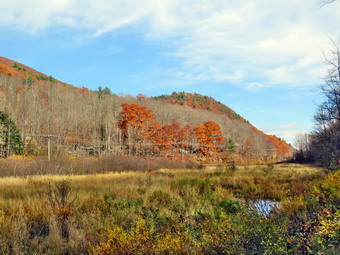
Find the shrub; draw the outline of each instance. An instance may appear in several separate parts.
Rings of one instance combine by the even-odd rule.
[[[160,206],[167,206],[171,204],[172,200],[171,195],[165,192],[159,190],[152,193],[148,198],[149,202],[153,203],[154,205],[159,207]]]
[[[220,202],[219,201],[218,206],[224,210],[224,212],[228,213],[229,214],[234,214],[240,211],[241,209],[240,203],[238,201],[234,200],[224,200]]]
[[[333,213],[329,209],[324,209],[318,216],[318,226],[315,227],[315,232],[313,236],[313,242],[316,249],[323,254],[335,254],[337,250],[339,250],[340,246],[339,242],[340,238],[340,210]]]
[[[27,217],[26,224],[29,237],[30,240],[37,238],[44,238],[48,236],[50,232],[49,222],[47,217],[46,212],[42,211],[43,212],[35,212],[30,208],[26,208],[26,213]]]
[[[176,233],[170,234],[172,233],[155,234],[152,229],[147,228],[144,220],[139,220],[134,228],[129,231],[125,231],[120,227],[116,227],[112,229],[108,230],[108,234],[103,237],[107,240],[102,242],[96,247],[92,247],[89,254],[98,255],[131,254],[181,254],[189,254],[195,251],[196,247],[184,234]]]
[[[50,186],[48,194],[49,201],[55,214],[56,215],[61,237],[65,239],[69,239],[69,221],[71,216],[73,212],[73,205],[76,197],[71,198],[71,187],[69,181],[64,180],[54,184],[53,186]]]
[[[190,178],[184,178],[186,179],[181,179],[176,182],[172,183],[172,189],[177,189],[180,195],[185,196],[189,194],[187,193],[191,191],[195,191],[200,195],[207,194],[214,190],[214,186],[210,183],[208,179]]]
[[[16,70],[26,71],[27,71],[27,70],[16,63],[13,63],[11,67],[18,69]]]
[[[231,160],[228,165],[228,168],[232,171],[236,171],[237,170],[237,166],[235,160]]]

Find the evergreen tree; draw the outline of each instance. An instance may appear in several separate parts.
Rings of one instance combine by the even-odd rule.
[[[22,154],[23,152],[23,143],[21,138],[20,133],[16,126],[14,122],[10,117],[8,113],[3,111],[0,111],[0,157],[7,157],[11,155],[13,153],[18,154]]]
[[[235,153],[235,147],[234,142],[230,139],[228,139],[227,146],[230,153]]]
[[[100,85],[96,91],[98,93],[98,97],[101,98],[102,98],[107,95],[111,95],[112,93],[111,91],[108,87],[102,88]]]

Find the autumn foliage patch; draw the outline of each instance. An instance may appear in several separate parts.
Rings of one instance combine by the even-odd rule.
[[[190,141],[196,140],[200,151],[205,156],[212,156],[218,153],[218,146],[224,144],[224,140],[220,126],[216,123],[212,121],[209,121],[197,126],[193,129],[187,125],[183,127],[177,122],[167,125],[162,126],[155,121],[155,116],[150,108],[134,104],[123,103],[122,106],[122,110],[120,113],[121,120],[119,126],[122,130],[125,140],[128,145],[131,145],[131,138],[133,138],[141,144],[151,144],[151,147],[164,155],[177,155],[181,152],[188,150],[193,150],[193,147],[197,144],[190,143]]]
[[[195,129],[195,133],[199,142],[201,151],[204,155],[217,153],[217,145],[221,145],[224,144],[224,139],[222,135],[221,128],[218,124],[212,121],[208,121],[201,125],[196,126]]]

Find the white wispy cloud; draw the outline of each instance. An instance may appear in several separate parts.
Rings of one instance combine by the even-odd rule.
[[[289,141],[292,145],[297,134],[302,132],[306,132],[306,127],[300,123],[287,123],[285,124],[269,126],[263,126],[259,128],[264,131],[266,133],[278,136],[279,137],[284,137],[288,143]]]
[[[66,16],[64,16],[65,11],[69,8],[73,1],[71,0],[51,0],[47,1],[43,0],[0,0],[0,26],[12,26],[17,29],[24,30],[30,32],[36,32],[41,29],[57,23],[69,24],[73,22],[73,19]]]
[[[43,31],[52,26],[65,26],[97,36],[114,31],[119,28],[133,25],[144,34],[145,40],[156,41],[167,44],[171,50],[167,53],[167,57],[176,58],[181,61],[179,66],[167,71],[168,74],[181,79],[218,82],[239,85],[250,91],[256,91],[265,87],[283,86],[288,87],[305,87],[319,84],[325,70],[322,61],[321,51],[327,49],[329,38],[338,36],[338,25],[340,21],[340,2],[320,8],[320,2],[307,0],[287,0],[283,1],[263,0],[246,0],[242,1],[210,0],[98,0],[0,0],[0,26],[8,26],[32,33]]]

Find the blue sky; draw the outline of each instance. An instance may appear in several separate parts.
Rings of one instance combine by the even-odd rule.
[[[78,86],[85,86],[91,89],[108,86],[115,94],[126,93],[134,95],[141,93],[151,96],[170,93],[176,91],[196,92],[213,97],[229,106],[263,131],[280,136],[292,143],[296,132],[305,132],[311,130],[313,124],[312,117],[317,105],[322,99],[318,92],[327,68],[323,62],[323,52],[327,53],[331,46],[330,39],[338,40],[340,33],[340,1],[321,8],[321,0],[245,0],[241,1],[215,0],[43,0],[0,0],[0,55],[25,64],[65,82]]]

